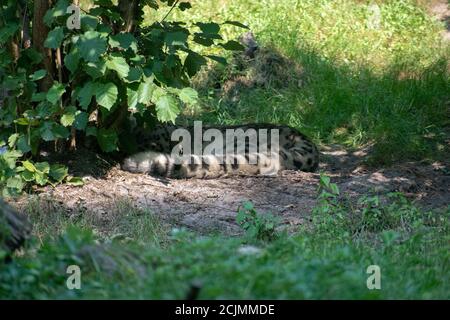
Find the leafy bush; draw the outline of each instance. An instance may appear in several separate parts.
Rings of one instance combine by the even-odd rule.
[[[184,105],[195,104],[197,100],[197,92],[189,86],[189,79],[207,62],[206,58],[225,63],[224,59],[213,55],[203,56],[190,48],[190,43],[194,42],[206,47],[216,45],[228,50],[239,50],[243,48],[235,41],[224,42],[219,34],[221,25],[211,22],[205,23],[197,22],[190,31],[181,22],[160,20],[144,27],[140,26],[145,7],[156,11],[161,8],[155,0],[140,1],[132,15],[133,25],[124,17],[123,0],[117,6],[112,0],[95,0],[92,6],[81,13],[80,29],[69,29],[66,24],[71,15],[66,11],[71,1],[59,0],[45,14],[43,21],[50,31],[43,44],[55,57],[56,71],[42,65],[44,54],[34,48],[22,48],[17,52],[11,52],[10,45],[15,43],[21,31],[34,26],[18,24],[17,16],[21,13],[19,2],[8,1],[0,6],[1,13],[6,20],[0,23],[0,82],[6,93],[0,112],[0,147],[7,147],[1,152],[0,165],[0,189],[4,189],[4,195],[20,192],[25,184],[32,182],[42,185],[48,183],[58,184],[68,176],[65,169],[41,163],[33,163],[29,155],[35,157],[43,143],[70,141],[73,148],[78,137],[93,136],[103,152],[117,151],[121,148],[119,136],[126,128],[124,122],[132,112],[138,120],[138,125],[144,125],[156,118],[163,122],[174,122]],[[183,11],[190,8],[190,4],[171,0],[165,0],[171,10],[176,6]],[[243,26],[236,22],[227,20],[226,24]],[[54,81],[46,88],[44,80]]]

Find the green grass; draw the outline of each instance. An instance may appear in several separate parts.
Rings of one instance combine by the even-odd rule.
[[[443,213],[423,212],[398,194],[382,201],[376,197],[362,199],[356,204],[351,205],[337,195],[331,184],[323,177],[317,205],[313,211],[313,222],[291,234],[272,228],[273,219],[264,217],[247,203],[246,212],[240,211],[240,221],[249,221],[250,225],[244,226],[246,232],[243,236],[231,238],[218,235],[200,236],[182,229],[167,230],[150,212],[140,212],[124,201],[117,212],[151,216],[151,227],[142,232],[147,223],[132,219],[128,221],[129,215],[109,226],[109,232],[100,232],[97,223],[86,226],[84,218],[69,222],[68,217],[55,224],[53,218],[44,215],[35,206],[31,215],[35,225],[35,235],[29,246],[9,263],[0,265],[0,298],[14,299],[83,298],[100,298],[179,299],[186,298],[191,286],[200,286],[199,298],[278,299],[450,299],[449,210]],[[68,290],[66,268],[74,263],[81,268],[81,290]],[[369,290],[365,284],[369,275],[365,272],[370,265],[378,265],[381,269],[381,290]],[[117,230],[121,230],[130,237],[110,237]],[[43,240],[36,235],[46,229],[46,235]],[[248,214],[249,219],[242,220]]]
[[[117,240],[132,241],[143,244],[148,243],[164,245],[169,226],[165,225],[150,212],[146,210],[136,208],[129,199],[116,199],[113,203],[110,210],[106,216],[101,213],[91,212],[80,210],[70,215],[68,215],[65,209],[57,204],[51,198],[44,198],[37,196],[31,196],[28,201],[26,211],[33,223],[34,234],[41,244],[48,235],[60,235],[68,228],[74,225],[80,228],[86,228],[90,230],[97,236],[108,241]]]
[[[290,61],[304,68],[303,86],[266,87],[243,90],[237,102],[231,103],[223,100],[210,86],[201,89],[202,103],[192,117],[212,123],[276,122],[295,126],[322,143],[338,142],[350,147],[358,147],[368,144],[373,145],[372,161],[376,164],[389,164],[393,161],[408,159],[445,159],[449,153],[444,139],[448,138],[450,89],[448,60],[450,56],[449,45],[443,42],[440,33],[444,28],[443,24],[429,16],[424,7],[408,0],[377,1],[381,12],[379,27],[371,28],[366,23],[371,18],[369,7],[372,1],[341,0],[337,1],[315,0],[215,1],[193,1],[193,8],[188,13],[176,12],[170,17],[174,19],[184,19],[189,23],[211,19],[213,21],[237,20],[247,24],[255,34],[262,47],[284,56]],[[214,77],[224,81],[236,75],[234,68],[217,67],[206,71],[200,77]],[[234,39],[245,30],[224,25],[222,29],[225,39]],[[149,23],[156,18],[149,14],[145,23]],[[217,53],[217,49],[206,49],[208,53]],[[288,63],[285,72],[292,72]]]

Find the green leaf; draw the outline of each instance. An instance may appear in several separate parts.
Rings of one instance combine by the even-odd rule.
[[[139,97],[138,90],[133,88],[133,86],[128,86],[127,89],[127,104],[129,108],[134,109],[135,109],[137,104],[138,104]]]
[[[22,51],[27,58],[30,59],[32,65],[37,64],[41,62],[43,58],[43,55],[39,52],[33,48],[29,48]]]
[[[232,21],[228,20],[223,23],[224,24],[228,24],[236,26],[247,29],[249,29],[249,27],[237,21]]]
[[[99,20],[94,16],[85,14],[80,17],[81,27],[82,30],[84,31],[95,30],[98,24]]]
[[[43,20],[46,25],[49,26],[53,23],[56,18],[63,16],[67,14],[67,8],[69,4],[68,0],[59,0],[54,7],[48,10],[44,16]]]
[[[66,166],[58,164],[54,164],[50,166],[49,176],[55,181],[59,183],[63,181],[63,180],[68,174],[68,170]]]
[[[165,35],[165,43],[172,46],[184,46],[186,43],[188,36],[188,34],[184,32],[180,31],[176,31],[178,32],[170,32]]]
[[[144,56],[142,55],[136,55],[130,58],[131,63],[132,62],[136,65],[140,65],[144,64],[146,60]]]
[[[207,23],[203,23],[199,22],[195,24],[203,31],[201,32],[215,34],[219,33],[220,27],[217,23],[211,23],[213,22]]]
[[[100,78],[100,77],[104,76],[106,69],[106,62],[102,59],[101,59],[96,62],[88,62],[85,66],[84,64],[84,69],[88,75],[89,75],[94,79]]]
[[[222,40],[222,36],[220,34],[210,33],[198,32],[200,33],[195,33],[195,36],[208,39],[215,39]]]
[[[68,184],[74,186],[82,186],[84,185],[84,181],[79,177],[68,177],[66,181],[67,183]]]
[[[59,124],[54,122],[46,121],[40,126],[39,131],[41,136],[44,141],[53,141],[58,138],[62,138],[64,139],[68,137],[69,133],[69,132],[66,128]]]
[[[202,56],[199,54],[192,51],[190,51],[184,63],[184,66],[187,72],[190,77],[194,76],[200,69],[202,65],[206,64],[206,59]]]
[[[120,33],[109,37],[109,44],[112,48],[116,48],[117,47],[125,50],[129,48],[130,48],[135,52],[139,51],[138,50],[137,46],[137,42],[134,36],[130,33]]]
[[[6,25],[5,25],[0,28],[0,43],[6,43],[9,39],[11,37],[18,31],[20,27],[19,24],[12,22],[11,22]]]
[[[8,141],[8,145],[10,148],[14,148],[19,137],[19,134],[17,133],[15,134],[13,134],[9,136]]]
[[[47,48],[56,49],[60,47],[61,43],[64,38],[64,34],[63,29],[62,27],[56,27],[56,28],[49,32],[47,37],[43,45]]]
[[[7,179],[7,184],[5,185],[9,188],[15,189],[19,191],[21,191],[22,190],[24,186],[24,182],[22,180],[19,176],[15,176]]]
[[[109,25],[101,24],[97,27],[97,31],[101,33],[105,37],[113,32],[112,28]],[[115,15],[113,11],[109,10],[108,13],[108,14],[112,13],[110,17],[116,16]],[[119,18],[116,20],[120,20],[120,15]]]
[[[253,209],[254,209],[253,203],[249,201],[245,201],[243,204],[244,209],[248,211],[252,210]]]
[[[53,134],[51,122],[46,121],[46,122],[43,123],[39,131],[40,131],[41,137],[44,141],[51,141],[55,140],[55,135]]]
[[[23,155],[20,151],[16,150],[9,150],[9,152],[6,148],[6,152],[4,149],[2,152],[1,156],[5,162],[8,168],[13,169],[16,167],[16,163],[18,159],[19,158]]]
[[[27,126],[31,123],[29,119],[25,118],[19,118],[15,120],[14,119],[14,123],[18,124],[19,125]]]
[[[40,173],[48,174],[50,171],[50,167],[48,162],[39,162],[35,163],[36,172],[42,172]]]
[[[18,158],[22,157],[23,155],[20,151],[14,150],[9,150],[2,154],[3,158],[8,161],[9,159],[13,160],[14,164]]]
[[[35,179],[38,184],[42,186],[48,183],[49,179],[48,180],[48,176],[50,172],[50,165],[46,162],[39,162],[41,163],[36,163],[36,167],[38,170],[34,173],[35,175]]]
[[[48,182],[48,178],[47,174],[45,174],[41,172],[35,172],[34,175],[36,183],[42,186],[46,185]]]
[[[153,93],[151,97],[151,102],[155,104],[160,99],[158,98],[162,97],[162,96],[167,94],[167,92],[163,89],[162,88],[155,85],[155,87]]]
[[[26,170],[22,172],[21,171],[20,177],[21,175],[22,179],[28,182],[34,181],[35,180],[35,176],[34,173],[27,170]]]
[[[103,129],[103,128],[98,130],[97,136],[97,140],[99,144],[99,145],[104,152],[111,152],[117,150],[118,137],[116,132],[110,129]]]
[[[138,102],[143,104],[148,105],[150,104],[155,86],[153,82],[153,77],[148,77],[150,78],[146,78],[146,80],[139,85],[138,92]]]
[[[44,69],[41,69],[33,73],[30,77],[31,81],[36,81],[41,79],[44,78],[47,73],[48,72]]]
[[[158,119],[162,122],[166,122],[171,121],[169,122],[175,123],[175,120],[177,116],[180,112],[177,101],[173,96],[169,95],[164,95],[160,97],[156,103],[156,110]]]
[[[78,48],[80,52],[81,57],[85,60],[89,62],[97,62],[100,56],[105,53],[107,46],[107,42],[105,38],[99,32],[95,31],[87,31],[82,35],[77,43]]]
[[[96,98],[98,104],[108,110],[110,110],[116,101],[117,99],[118,94],[118,90],[116,85],[110,82],[105,84],[101,83],[97,83],[95,84]]]
[[[46,118],[51,116],[56,112],[58,111],[59,107],[60,106],[51,105],[48,101],[44,101],[41,103],[39,103],[35,110],[36,112],[36,116],[40,118]],[[44,100],[46,100],[45,98],[44,96]]]
[[[129,72],[130,68],[125,59],[125,58],[118,56],[109,56],[106,62],[106,68],[116,71],[119,77],[123,79],[127,77]]]
[[[22,164],[23,167],[30,172],[35,172],[36,170],[36,168],[30,161],[26,160],[27,161],[23,161]]]
[[[196,104],[198,100],[198,94],[196,90],[192,88],[188,87],[181,89],[179,96],[180,100],[187,104]]]
[[[40,102],[46,100],[47,93],[43,92],[38,92],[40,93],[33,93],[31,99],[32,102]]]
[[[128,74],[126,81],[129,82],[135,82],[140,81],[140,80],[142,76],[143,72],[141,67],[131,67]]]
[[[206,38],[198,36],[200,35],[195,35],[193,40],[197,43],[208,47],[214,44],[214,41],[210,38]]]
[[[2,84],[3,89],[10,90],[14,90],[23,88],[23,86],[22,79],[16,76],[17,77],[13,77],[12,75],[10,76],[6,76]]]
[[[64,127],[70,126],[74,123],[75,119],[76,108],[72,106],[65,108],[65,112],[61,117],[60,122]]]
[[[209,57],[210,59],[220,63],[224,65],[227,65],[227,60],[223,57],[212,55],[207,55],[208,59]]]
[[[334,184],[330,184],[330,187],[333,194],[338,195],[339,195],[340,191],[339,193],[339,189],[337,185],[333,183]]]
[[[77,98],[80,103],[80,106],[86,111],[88,107],[94,94],[95,85],[91,82],[87,82],[79,92]]]
[[[64,63],[67,69],[72,73],[74,73],[76,70],[79,64],[80,57],[77,46],[76,48],[75,46],[65,57],[64,59]]]
[[[329,187],[330,181],[330,177],[329,177],[325,175],[321,175],[320,178],[320,183],[322,186]]]
[[[65,86],[62,84],[58,82],[55,82],[52,87],[51,87],[47,93],[46,98],[50,103],[55,104],[58,102],[64,93],[65,91]]]
[[[85,130],[85,129],[87,125],[89,116],[88,115],[86,112],[78,111],[76,113],[75,120],[73,124],[74,127],[78,130]]]
[[[17,144],[17,148],[23,153],[27,153],[27,152],[31,151],[31,148],[29,144],[28,145],[27,137],[25,136],[21,136],[18,140]]]
[[[238,42],[234,40],[231,40],[223,44],[220,44],[224,49],[229,50],[238,51],[242,51],[245,49],[243,45],[242,45]]]
[[[191,8],[192,7],[190,3],[188,2],[183,2],[179,4],[178,7],[181,11],[184,11]]]

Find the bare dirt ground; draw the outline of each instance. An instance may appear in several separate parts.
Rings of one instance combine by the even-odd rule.
[[[55,188],[49,187],[38,190],[39,198],[52,202],[52,206],[59,206],[69,215],[94,214],[107,224],[117,205],[117,201],[124,200],[129,201],[135,207],[149,210],[171,226],[184,227],[201,233],[218,232],[229,235],[240,234],[240,229],[234,221],[238,207],[246,200],[252,201],[259,212],[268,212],[280,217],[284,225],[289,229],[309,222],[311,210],[316,203],[319,173],[309,173],[293,171],[283,171],[276,177],[236,177],[207,180],[185,180],[163,179],[141,174],[134,174],[123,171],[92,154],[79,154],[72,159],[74,172],[84,177],[85,185],[81,187],[62,185]],[[332,182],[337,183],[342,194],[353,199],[367,193],[383,196],[390,192],[400,191],[423,207],[444,210],[450,203],[450,168],[448,163],[406,163],[383,169],[369,169],[362,164],[366,156],[366,151],[349,153],[338,146],[331,146],[322,149],[320,170],[332,178]],[[22,199],[17,205],[22,206],[27,199]]]

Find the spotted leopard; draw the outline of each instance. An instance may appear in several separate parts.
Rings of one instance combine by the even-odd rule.
[[[195,126],[183,127],[168,125],[149,131],[141,130],[138,135],[138,152],[126,158],[122,163],[122,169],[130,172],[151,174],[174,178],[216,178],[234,175],[273,175],[282,170],[316,171],[319,163],[319,153],[317,147],[304,135],[294,128],[287,126],[268,124],[247,124],[235,126],[206,126],[196,132]],[[171,138],[177,129],[185,129],[191,137],[190,142],[177,138],[173,142]],[[218,142],[217,134],[223,135],[225,141],[211,152],[206,152],[213,142]],[[201,150],[195,150],[195,141],[192,137],[200,133],[202,139],[201,144]],[[245,135],[244,139],[239,141],[237,137],[230,134],[231,139],[227,139],[229,132],[238,132]],[[261,143],[266,141],[266,147]],[[180,141],[185,142],[182,146]]]

